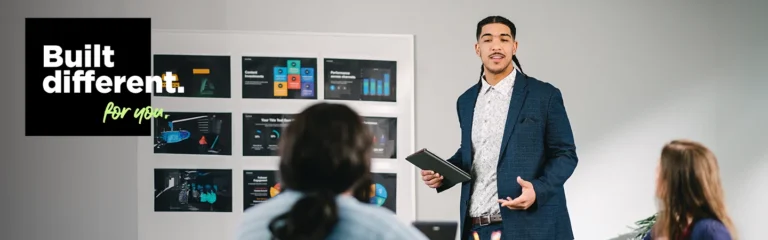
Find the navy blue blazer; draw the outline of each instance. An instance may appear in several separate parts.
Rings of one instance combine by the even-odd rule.
[[[522,189],[515,179],[519,176],[532,183],[537,199],[528,210],[512,210],[501,206],[501,214],[503,221],[502,239],[521,240],[574,240],[563,185],[572,174],[578,162],[573,135],[560,90],[551,84],[533,78],[514,70],[516,75],[497,167],[497,184],[499,198],[517,197],[522,193]],[[482,84],[478,82],[459,97],[457,103],[457,110],[461,131],[461,144],[457,152],[447,161],[470,173],[473,159],[471,135],[475,104]],[[464,237],[472,223],[467,221],[471,188],[474,181],[463,182],[461,187],[460,216],[461,235]],[[453,186],[442,186],[436,189],[439,193]]]
[[[714,218],[705,218],[695,222],[692,228],[688,239],[695,240],[731,240],[732,236],[724,224],[718,220]],[[652,240],[652,231],[648,231],[650,232],[642,240]]]

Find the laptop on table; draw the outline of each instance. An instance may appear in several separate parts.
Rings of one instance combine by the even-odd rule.
[[[458,222],[426,221],[418,221],[413,223],[414,227],[415,227],[431,240],[455,240],[456,238],[458,227]]]

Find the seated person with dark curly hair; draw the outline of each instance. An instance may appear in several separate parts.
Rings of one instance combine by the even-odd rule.
[[[414,227],[401,221],[390,210],[360,201],[369,193],[372,174],[371,170],[372,136],[359,115],[347,106],[337,104],[321,103],[309,107],[296,116],[286,129],[281,139],[279,172],[283,191],[272,199],[246,210],[237,236],[238,240],[265,240],[269,239],[290,240],[354,239],[390,239],[427,240],[425,236]]]

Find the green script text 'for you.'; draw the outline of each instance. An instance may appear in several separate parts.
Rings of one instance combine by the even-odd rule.
[[[133,118],[138,119],[140,125],[143,120],[149,120],[153,118],[162,117],[167,119],[168,115],[163,115],[163,109],[159,108],[154,108],[150,106],[134,110]],[[129,107],[123,107],[115,106],[113,102],[109,102],[104,112],[103,118],[102,122],[105,123],[108,116],[111,116],[112,120],[123,119],[126,113],[132,109]]]

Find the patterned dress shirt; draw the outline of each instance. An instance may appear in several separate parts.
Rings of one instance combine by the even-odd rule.
[[[472,144],[473,154],[472,175],[475,180],[470,200],[470,217],[486,216],[501,213],[498,202],[497,175],[497,167],[508,110],[511,99],[514,82],[517,71],[515,68],[510,74],[495,85],[490,85],[483,79],[481,89],[476,103],[472,125]]]

